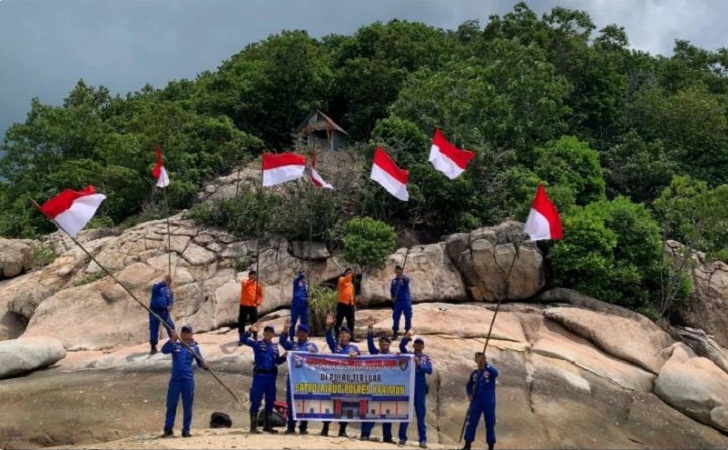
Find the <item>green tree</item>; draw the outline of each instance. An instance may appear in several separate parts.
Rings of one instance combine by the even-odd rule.
[[[662,267],[659,224],[651,217],[649,210],[642,205],[633,203],[623,196],[610,201],[601,201],[581,207],[576,207],[563,217],[564,225],[564,239],[556,242],[547,255],[553,269],[553,280],[556,285],[574,288],[584,293],[609,302],[634,308],[647,307],[657,294],[657,283]]]
[[[344,259],[360,267],[363,272],[383,265],[389,255],[394,251],[396,243],[396,233],[392,227],[384,223],[368,217],[350,219],[346,226],[346,234],[344,238]]]
[[[605,199],[605,185],[599,160],[599,154],[584,143],[572,136],[565,136],[542,147],[535,149],[538,156],[536,161],[535,172],[544,180],[563,189],[568,188],[572,193],[574,203],[582,206]],[[557,204],[564,212],[570,204]]]
[[[653,204],[664,229],[663,246],[669,238],[681,241],[682,246],[669,246],[673,249],[668,262],[669,270],[662,279],[659,305],[660,313],[665,315],[677,301],[684,297],[683,282],[684,273],[693,261],[693,251],[705,251],[709,258],[723,256],[728,248],[728,185],[722,185],[711,190],[706,183],[686,176],[676,176]]]

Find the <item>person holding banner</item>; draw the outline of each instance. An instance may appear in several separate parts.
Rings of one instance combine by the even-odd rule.
[[[293,340],[296,325],[300,317],[300,322],[304,327],[308,328],[308,288],[306,280],[306,273],[304,269],[300,269],[296,277],[293,282],[293,293],[291,307],[291,312],[290,329],[287,328],[290,339]]]
[[[263,431],[271,433],[278,432],[272,428],[270,420],[276,396],[276,380],[278,372],[277,366],[286,361],[286,352],[279,356],[278,345],[272,341],[275,331],[273,327],[269,325],[264,328],[262,340],[255,340],[250,338],[250,333],[257,334],[258,328],[256,323],[243,335],[242,343],[254,349],[254,373],[252,385],[250,391],[250,409],[251,433],[257,434],[257,416],[261,402],[265,396],[264,426]]]
[[[367,338],[368,350],[371,355],[386,354],[391,354],[390,349],[391,340],[387,336],[383,335],[379,337],[379,349],[374,345],[373,328],[375,321],[373,317],[369,316],[367,319],[368,329]],[[363,422],[361,425],[361,434],[360,439],[366,441],[370,439],[371,432],[374,427],[374,422]],[[392,424],[388,422],[382,424],[383,436],[383,442],[394,443],[392,436]]]
[[[343,326],[339,329],[338,342],[334,339],[334,333],[331,326],[336,322],[334,318],[331,314],[327,315],[326,324],[327,329],[325,334],[327,343],[332,353],[337,354],[349,355],[351,357],[355,357],[361,354],[357,346],[350,343],[351,338],[351,334],[349,330],[346,326]],[[339,437],[346,437],[346,428],[349,423],[341,421],[338,434]],[[321,433],[322,436],[328,436],[330,422],[324,421]]]
[[[287,318],[284,322],[284,331],[280,334],[279,341],[279,345],[287,351],[294,351],[314,353],[318,353],[318,348],[316,344],[308,341],[309,330],[306,324],[299,325],[297,333],[297,341],[289,341],[286,331],[289,327],[291,321]],[[294,406],[292,400],[292,396],[290,388],[291,381],[289,372],[286,382],[286,396],[288,408],[288,417],[286,434],[295,434],[295,422],[293,418],[293,411]],[[301,421],[299,428],[300,435],[308,434],[307,429],[308,421]]]
[[[401,266],[397,265],[395,268],[395,278],[391,281],[390,291],[391,299],[393,303],[393,324],[392,329],[393,331],[392,340],[396,340],[398,337],[399,324],[402,314],[404,314],[405,320],[405,334],[410,331],[412,324],[412,301],[410,291],[410,277],[405,275]]]
[[[427,437],[426,436],[426,397],[428,389],[425,376],[432,374],[433,370],[431,358],[423,353],[425,343],[423,338],[417,337],[414,341],[414,361],[416,365],[415,380],[415,390],[414,405],[418,428],[419,444],[420,448],[426,448]],[[401,354],[407,354],[412,353],[407,350],[406,346],[412,338],[413,333],[410,329],[400,343],[400,350]],[[403,422],[399,428],[399,444],[404,445],[407,440],[407,430],[409,423]]]
[[[171,336],[170,331],[175,329],[175,325],[171,317],[171,313],[174,303],[174,295],[172,289],[172,279],[170,275],[165,275],[162,281],[154,284],[152,288],[149,309],[165,321],[168,336]],[[150,313],[149,318],[150,346],[150,354],[153,355],[157,353],[157,345],[159,337],[159,327],[161,322],[155,315]]]
[[[496,379],[499,374],[498,370],[492,366],[488,364],[486,356],[480,351],[475,354],[475,361],[477,365],[477,369],[472,372],[466,385],[466,391],[470,405],[467,427],[465,433],[465,445],[462,450],[471,450],[472,443],[475,439],[476,429],[482,415],[484,417],[486,432],[486,441],[489,450],[493,450],[496,442],[495,433],[495,428],[496,418],[495,414],[496,408]]]

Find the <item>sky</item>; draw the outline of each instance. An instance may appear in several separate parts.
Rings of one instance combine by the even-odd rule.
[[[105,85],[113,94],[137,91],[147,83],[160,88],[173,79],[193,78],[202,71],[214,69],[246,45],[286,29],[303,29],[316,38],[332,33],[352,34],[361,26],[377,21],[385,22],[395,18],[422,22],[439,28],[454,29],[465,20],[478,19],[484,25],[492,14],[502,15],[512,10],[515,0],[0,0],[0,137],[14,122],[24,122],[33,96],[45,104],[58,105],[81,77],[90,85]],[[530,0],[525,3],[540,15],[557,6],[587,11],[599,29],[613,22],[625,27],[632,47],[655,54],[670,55],[675,39],[688,40],[700,47],[712,50],[727,46],[728,0]]]

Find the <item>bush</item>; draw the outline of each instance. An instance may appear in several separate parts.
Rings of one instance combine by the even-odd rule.
[[[323,335],[326,328],[326,319],[328,314],[332,314],[335,310],[338,299],[337,292],[331,288],[325,287],[319,287],[309,286],[309,319],[310,333],[313,335]]]
[[[57,254],[54,249],[44,244],[38,244],[32,246],[33,263],[33,267],[36,269],[43,267],[53,262],[58,255]]]
[[[380,221],[367,217],[351,219],[346,226],[346,234],[344,238],[344,250],[343,255],[345,260],[360,267],[363,272],[371,268],[379,267],[384,264],[388,255],[394,251],[396,244],[396,233],[392,227]]]
[[[619,197],[610,202],[604,201],[590,204],[584,207],[575,207],[572,212],[564,216],[564,239],[555,243],[547,256],[553,267],[554,284],[574,288],[584,293],[609,302],[633,308],[643,307],[656,299],[659,292],[659,276],[664,267],[662,256],[659,226],[643,205],[633,203],[625,197]]]

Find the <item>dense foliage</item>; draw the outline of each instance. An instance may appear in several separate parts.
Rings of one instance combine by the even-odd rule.
[[[670,57],[632,50],[623,28],[613,24],[598,31],[587,13],[558,7],[539,17],[522,2],[504,16],[492,16],[486,25],[471,20],[450,31],[398,20],[364,26],[351,36],[333,35],[316,40],[303,31],[286,31],[248,46],[212,71],[156,89],[147,86],[124,97],[112,97],[104,86],[92,87],[80,80],[61,106],[47,106],[34,98],[27,120],[9,128],[1,149],[7,154],[0,164],[0,235],[32,237],[51,229],[30,206],[30,199],[44,200],[63,188],[93,184],[108,195],[95,225],[119,224],[133,215],[159,216],[163,199],[149,178],[155,145],[163,146],[172,180],[167,199],[172,210],[188,208],[205,181],[255,159],[263,149],[291,150],[293,131],[315,107],[326,112],[350,133],[348,153],[358,161],[328,180],[338,187],[333,193],[294,183],[274,193],[246,189],[236,198],[194,208],[194,217],[207,224],[226,227],[244,237],[272,231],[294,239],[317,239],[342,246],[347,220],[369,216],[401,228],[436,230],[434,234],[462,231],[512,218],[524,221],[535,187],[542,181],[563,215],[567,238],[546,246],[556,282],[630,307],[643,307],[656,298],[666,272],[660,241],[677,238],[692,248],[725,258],[728,253],[725,198],[728,181],[728,49],[709,51],[678,40]],[[377,145],[383,145],[400,166],[410,170],[410,203],[399,202],[368,180],[368,161]],[[478,154],[462,177],[450,182],[427,162],[430,136],[436,126],[455,144]]]

